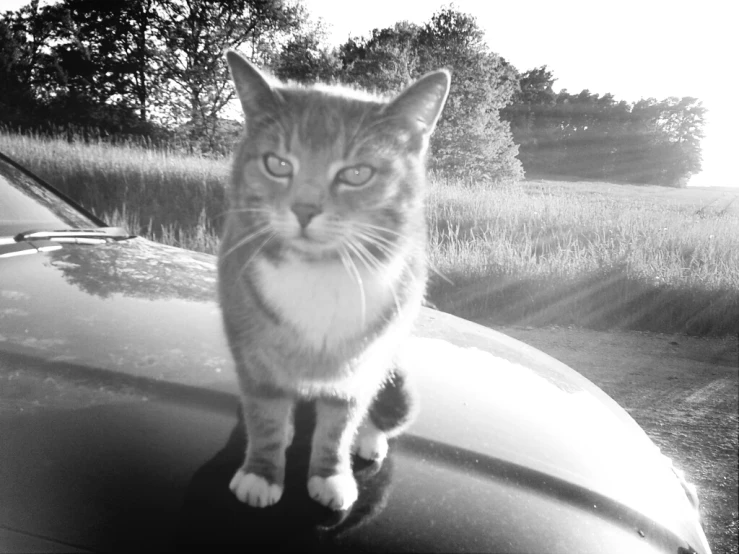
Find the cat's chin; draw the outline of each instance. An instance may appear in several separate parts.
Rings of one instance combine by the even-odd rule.
[[[301,237],[290,240],[286,244],[288,251],[306,260],[314,261],[331,260],[339,259],[339,252],[337,246],[333,243],[327,243]]]

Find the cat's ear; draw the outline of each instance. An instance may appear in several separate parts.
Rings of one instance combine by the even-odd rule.
[[[235,50],[229,49],[225,55],[237,93],[246,117],[262,113],[271,107],[276,107],[276,103],[279,97],[278,93],[273,89],[259,70]]]
[[[387,106],[385,113],[391,115],[397,115],[409,119],[418,127],[415,129],[427,137],[432,133],[440,116],[448,95],[451,78],[450,72],[445,69],[428,73],[409,86]]]

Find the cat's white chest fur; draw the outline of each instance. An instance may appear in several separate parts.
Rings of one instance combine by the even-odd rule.
[[[368,324],[374,321],[395,301],[392,288],[402,267],[402,260],[397,260],[381,271],[369,271],[360,263],[356,263],[356,275],[351,274],[340,261],[310,262],[291,256],[276,266],[264,259],[257,261],[256,268],[259,281],[259,288],[270,306],[283,318],[294,326],[302,335],[306,343],[317,350],[329,349],[345,340],[356,336],[364,330]]]

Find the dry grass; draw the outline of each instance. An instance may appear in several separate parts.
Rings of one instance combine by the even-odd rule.
[[[570,323],[593,328],[622,328],[700,334],[727,334],[739,331],[739,201],[732,204],[739,192],[700,191],[587,183],[533,181],[492,189],[477,185],[439,184],[433,189],[428,211],[433,228],[431,258],[436,268],[452,282],[437,277],[431,281],[430,295],[440,309],[492,322],[537,325]]]
[[[125,222],[132,232],[157,238],[182,239],[181,245],[190,248],[199,245],[188,242],[189,237],[199,234],[195,230],[203,221],[203,211],[209,224],[203,231],[213,231],[225,210],[225,185],[228,175],[227,161],[148,150],[138,147],[112,146],[102,143],[85,144],[81,142],[69,143],[62,140],[13,135],[0,132],[0,150],[13,158],[104,219]]]
[[[431,262],[446,279],[434,275],[429,288],[429,297],[440,309],[469,318],[508,324],[544,325],[554,323],[604,329],[619,328],[712,335],[739,333],[739,199],[739,192],[544,181],[534,181],[493,188],[482,185],[433,177],[428,207],[431,230]],[[148,151],[139,148],[75,143],[0,134],[0,149],[112,223],[124,223],[134,232],[177,246],[215,253],[224,205],[229,162]]]

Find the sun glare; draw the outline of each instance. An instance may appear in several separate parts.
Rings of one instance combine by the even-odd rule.
[[[736,150],[736,139],[739,123],[734,111],[730,106],[718,104],[712,105],[706,101],[708,111],[704,137],[701,142],[702,154],[702,171],[691,178],[688,186],[695,187],[739,187],[739,177],[735,166]]]

